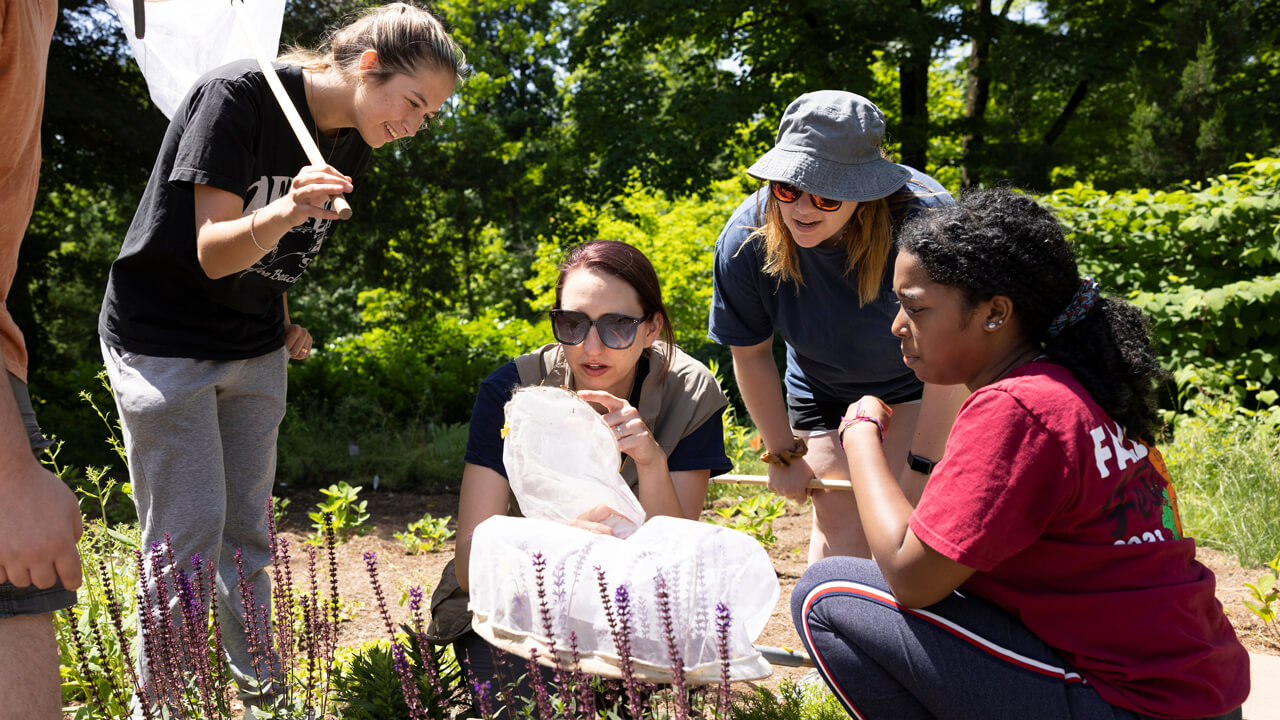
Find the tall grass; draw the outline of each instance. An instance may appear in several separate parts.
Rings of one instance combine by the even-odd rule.
[[[1260,412],[1246,412],[1224,399],[1201,395],[1189,403],[1189,412],[1176,416],[1172,438],[1161,447],[1175,487],[1186,532],[1203,545],[1234,554],[1242,565],[1251,567],[1263,565],[1280,550],[1280,406]]]

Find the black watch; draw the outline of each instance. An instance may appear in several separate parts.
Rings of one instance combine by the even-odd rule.
[[[910,469],[920,474],[929,475],[936,464],[936,462],[910,452],[908,458],[908,465]]]

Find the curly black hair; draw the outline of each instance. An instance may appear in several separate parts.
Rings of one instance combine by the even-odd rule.
[[[1050,359],[1068,368],[1105,412],[1123,427],[1128,437],[1154,443],[1159,421],[1156,409],[1156,382],[1165,376],[1151,344],[1148,321],[1140,309],[1119,298],[1100,297],[1088,313],[1053,337],[1047,332],[1051,323],[1070,303],[1080,283],[1075,257],[1055,216],[1030,197],[1002,189],[968,192],[957,205],[919,214],[903,228],[898,240],[900,250],[914,254],[934,282],[961,290],[970,308],[999,294],[1009,298],[1029,342],[1040,346]]]

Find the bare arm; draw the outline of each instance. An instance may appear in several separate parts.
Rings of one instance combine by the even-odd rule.
[[[488,467],[467,463],[464,468],[459,504],[458,521],[455,550],[455,573],[460,587],[464,590],[469,589],[469,560],[474,529],[488,517],[507,514],[510,486],[505,477]]]
[[[10,388],[7,373],[0,372],[0,454],[0,547],[0,582],[8,581],[18,586],[34,585],[39,588],[50,588],[58,578],[67,589],[77,589],[81,583],[81,567],[76,545],[83,529],[78,504],[73,492],[55,475],[42,466],[33,455],[15,398]],[[0,352],[0,368],[4,355]]]
[[[286,232],[313,217],[335,220],[340,218],[337,213],[323,207],[329,196],[352,191],[351,180],[330,166],[307,166],[293,179],[290,192],[247,216],[243,216],[244,200],[236,194],[201,184],[195,184],[195,221],[197,237],[197,258],[207,276],[215,279],[239,272],[251,266],[273,249]]]
[[[909,448],[909,452],[936,463],[945,455],[946,441],[960,407],[970,393],[964,385],[945,386],[926,383]],[[929,476],[910,469],[909,464],[904,463],[899,472],[899,481],[912,504],[918,503]]]
[[[914,508],[893,476],[881,446],[879,429],[873,422],[855,422],[843,431],[842,437],[858,507],[859,516],[874,558],[891,590],[900,602],[910,607],[924,607],[942,600],[972,575],[974,570],[939,554],[916,536],[907,523]],[[890,418],[887,409],[877,398],[866,397],[849,407],[847,417],[863,414],[878,418],[887,426]]]
[[[754,346],[733,346],[731,350],[733,358],[735,377],[745,405],[764,442],[765,448],[773,453],[789,450],[795,445],[782,390],[780,377],[773,359],[771,339]],[[789,467],[769,465],[769,488],[774,492],[798,503],[804,502],[808,495],[807,484],[814,474],[809,465],[801,458],[792,459]]]

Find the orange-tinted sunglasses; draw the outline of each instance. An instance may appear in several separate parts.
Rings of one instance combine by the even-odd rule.
[[[780,202],[789,204],[796,202],[804,191],[792,184],[770,181],[771,194]],[[834,212],[842,207],[843,201],[826,198],[810,193],[810,199],[814,207],[825,212]]]

